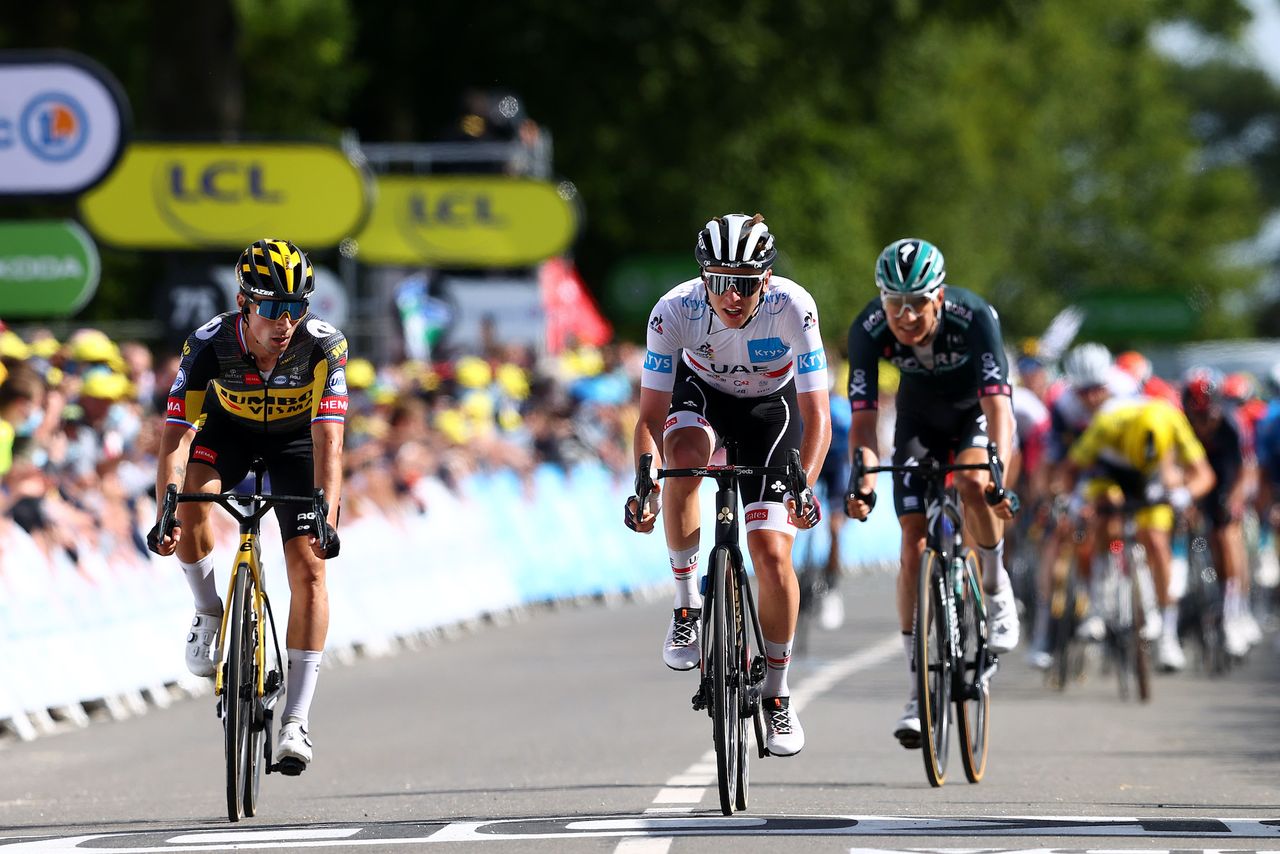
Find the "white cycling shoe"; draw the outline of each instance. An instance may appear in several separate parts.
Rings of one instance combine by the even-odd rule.
[[[289,776],[295,776],[301,774],[312,760],[312,745],[307,729],[301,721],[290,721],[282,725],[275,755],[275,762],[280,772]]]
[[[905,749],[919,749],[921,745],[921,726],[917,700],[911,699],[905,706],[902,715],[895,725],[894,736]]]
[[[797,716],[790,706],[790,697],[770,697],[762,700],[766,726],[766,748],[772,756],[791,756],[800,752],[805,742],[804,733]]]
[[[835,590],[829,589],[823,597],[819,614],[819,623],[824,630],[833,631],[842,627],[845,619],[845,611],[842,596]]]
[[[205,677],[214,676],[216,669],[215,647],[217,635],[221,625],[222,614],[210,614],[196,611],[186,641],[185,659],[188,670],[196,676]]]
[[[1157,654],[1158,664],[1161,670],[1168,672],[1184,670],[1186,663],[1185,655],[1176,636],[1166,633],[1161,638],[1158,644]]]
[[[1007,586],[987,596],[988,608],[988,648],[997,654],[1009,652],[1017,646],[1020,638],[1020,625],[1017,609],[1017,604],[1012,585]]]
[[[700,628],[701,608],[676,608],[663,647],[663,660],[667,667],[679,671],[687,671],[699,666],[701,659],[699,636]]]

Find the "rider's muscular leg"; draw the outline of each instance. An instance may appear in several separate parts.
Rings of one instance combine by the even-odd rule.
[[[1009,582],[1003,566],[1002,551],[1004,524],[985,501],[985,491],[990,481],[987,472],[975,470],[955,472],[954,481],[964,509],[965,527],[977,546],[983,575],[983,586],[989,593],[1004,588]],[[973,449],[957,456],[957,463],[980,463],[986,460],[985,452],[979,453]]]
[[[1147,562],[1151,572],[1158,604],[1164,609],[1175,603],[1169,592],[1170,583],[1171,545],[1170,532],[1144,528],[1138,530],[1138,539],[1145,551],[1148,558]]]
[[[759,586],[758,610],[762,632],[767,640],[779,643],[789,641],[795,633],[799,603],[799,585],[791,560],[793,537],[779,531],[760,529],[748,533],[747,540]]]
[[[902,534],[899,572],[896,598],[901,631],[908,636],[913,630],[920,565],[925,546],[927,524],[925,517],[922,513],[911,513],[898,517]]]
[[[696,495],[701,478],[671,478],[662,481],[663,513],[664,525],[669,551],[682,551],[699,545],[700,513]],[[712,452],[710,436],[701,428],[686,428],[672,431],[664,439],[664,468],[684,468],[704,466],[708,463]]]
[[[329,610],[325,571],[325,562],[314,555],[306,536],[297,536],[288,540],[285,545],[285,555],[291,595],[290,611],[286,637],[286,646],[291,649],[323,650],[329,622]]]
[[[188,502],[177,505],[176,516],[181,525],[182,534],[177,544],[176,554],[192,593],[196,610],[208,614],[219,614],[222,608],[213,568],[214,537],[211,521],[212,504],[205,502]],[[221,492],[221,482],[216,471],[202,464],[193,464],[185,479],[184,492]]]

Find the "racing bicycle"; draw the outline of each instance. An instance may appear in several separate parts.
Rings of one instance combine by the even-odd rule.
[[[986,601],[976,554],[962,542],[962,507],[948,476],[955,471],[984,470],[990,473],[992,485],[985,498],[993,507],[1009,495],[1017,509],[1016,493],[1003,487],[1003,468],[993,443],[988,443],[988,463],[943,464],[932,457],[916,465],[865,466],[862,447],[855,450],[848,497],[874,506],[876,493],[862,491],[863,475],[882,472],[907,474],[924,480],[927,536],[918,576],[918,597],[913,629],[913,670],[916,675],[923,761],[930,785],[940,787],[946,780],[952,719],[950,707],[953,703],[964,770],[969,783],[977,783],[984,777],[988,752],[990,716],[990,681],[998,666],[998,658],[987,645]]]
[[[752,721],[760,758],[767,757],[761,691],[766,672],[763,636],[754,597],[739,545],[739,478],[753,476],[776,477],[793,496],[805,496],[807,481],[798,450],[788,450],[785,466],[737,466],[733,440],[726,440],[726,465],[652,470],[652,453],[640,456],[634,488],[639,507],[643,507],[654,488],[654,478],[687,477],[711,477],[717,481],[715,539],[707,565],[710,572],[703,577],[702,650],[699,687],[692,700],[694,711],[706,711],[712,719],[720,805],[724,816],[747,808],[749,783],[749,742],[746,722]],[[809,508],[797,507],[797,513],[802,516]]]
[[[254,489],[251,494],[223,493],[179,493],[175,484],[168,485],[158,526],[163,536],[172,536],[178,502],[206,502],[219,504],[239,522],[240,538],[232,569],[223,617],[216,644],[221,659],[214,677],[218,716],[223,720],[228,818],[233,822],[257,814],[262,772],[279,772],[290,776],[299,774],[303,768],[295,760],[272,764],[272,739],[274,707],[284,692],[283,662],[270,601],[266,593],[260,543],[260,519],[275,507],[289,505],[311,507],[309,519],[322,547],[327,547],[327,526],[323,524],[329,508],[322,489],[316,488],[312,497],[263,495],[264,462],[253,460]]]

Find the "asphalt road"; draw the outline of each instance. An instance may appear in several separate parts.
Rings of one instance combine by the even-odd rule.
[[[1120,701],[1113,680],[1099,673],[1063,694],[1049,691],[1018,653],[1006,656],[994,685],[992,745],[986,780],[965,784],[955,747],[948,785],[936,790],[927,784],[919,753],[901,749],[890,733],[905,697],[907,676],[892,614],[890,578],[870,573],[845,580],[848,620],[838,632],[814,628],[791,676],[808,741],[801,755],[752,761],[751,810],[730,819],[719,815],[708,717],[689,708],[695,677],[666,670],[658,652],[669,612],[666,599],[563,606],[480,628],[414,651],[330,667],[322,674],[312,718],[316,760],[301,778],[266,777],[259,817],[232,825],[225,821],[220,727],[209,695],[123,721],[104,721],[27,743],[0,739],[0,851],[155,851],[261,849],[392,851],[444,845],[485,852],[546,851],[688,852],[705,851],[1280,849],[1280,659],[1270,638],[1225,679],[1192,672],[1158,678],[1150,705]],[[175,614],[175,656],[184,618]]]

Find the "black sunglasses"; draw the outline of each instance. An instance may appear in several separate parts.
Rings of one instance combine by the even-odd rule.
[[[750,297],[761,287],[769,271],[765,271],[758,274],[731,274],[704,272],[702,276],[704,283],[709,291],[718,295],[723,295],[731,288],[735,289],[741,297]]]
[[[284,300],[255,300],[250,300],[258,306],[258,312],[264,319],[275,320],[287,313],[293,321],[299,320],[309,311],[309,303],[308,299]]]

